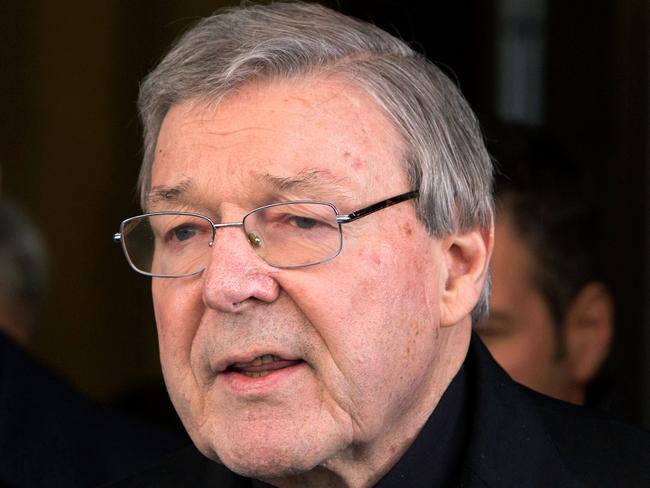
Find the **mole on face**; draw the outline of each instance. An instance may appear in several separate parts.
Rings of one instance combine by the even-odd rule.
[[[409,236],[411,235],[413,231],[411,226],[407,223],[403,225],[403,230],[406,235]]]

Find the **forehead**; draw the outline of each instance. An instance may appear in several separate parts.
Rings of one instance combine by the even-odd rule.
[[[387,192],[387,196],[407,188],[402,137],[388,117],[367,92],[354,83],[340,79],[315,78],[245,86],[214,107],[200,100],[191,100],[173,106],[164,119],[158,139],[152,173],[152,190],[153,200],[180,193],[189,193],[208,184],[219,193],[219,197],[228,200],[242,196],[241,186],[257,191],[260,186],[288,187],[309,193],[322,187],[324,194],[328,191],[353,192],[361,196]]]

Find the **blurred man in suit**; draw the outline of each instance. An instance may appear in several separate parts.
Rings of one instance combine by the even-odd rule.
[[[28,346],[33,336],[35,327],[46,297],[48,271],[47,254],[40,233],[17,202],[4,196],[0,201],[0,330],[22,346]]]
[[[589,193],[592,188],[576,166],[570,163],[548,137],[532,129],[511,127],[492,148],[499,168],[496,184],[497,207],[496,230],[496,243],[491,264],[492,288],[489,317],[478,325],[477,330],[497,361],[515,380],[540,392],[572,403],[583,404],[587,397],[588,386],[595,378],[608,355],[613,334],[614,304],[604,277],[600,252],[601,235],[596,206]]]
[[[38,230],[18,204],[4,196],[0,201],[0,486],[21,487],[89,487],[119,479],[136,470],[143,469],[184,444],[184,438],[170,434],[144,422],[136,421],[92,403],[26,351],[35,332],[47,291],[47,270],[45,246]]]

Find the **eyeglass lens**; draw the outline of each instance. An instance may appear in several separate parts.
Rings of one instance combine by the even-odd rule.
[[[245,232],[255,234],[260,240],[258,245],[254,245],[258,254],[268,263],[274,266],[283,267],[304,266],[317,263],[335,256],[340,251],[341,239],[339,225],[336,220],[336,211],[328,205],[315,203],[291,203],[264,207],[247,215],[244,221]]]
[[[244,218],[243,227],[249,242],[258,255],[273,267],[299,267],[318,263],[336,256],[340,251],[342,239],[335,209],[328,204],[292,202],[265,206],[250,213]],[[199,272],[207,266],[211,252],[210,243],[213,237],[213,225],[207,218],[179,213],[145,215],[130,219],[123,224],[122,237],[124,248],[131,263],[138,271],[157,276],[185,276]],[[222,230],[217,229],[216,240]]]

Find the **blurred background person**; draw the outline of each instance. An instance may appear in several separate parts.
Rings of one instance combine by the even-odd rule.
[[[614,303],[601,266],[601,235],[597,209],[590,194],[592,186],[548,139],[530,129],[520,128],[504,131],[503,137],[493,143],[492,153],[497,161],[496,196],[497,214],[495,247],[491,265],[492,289],[489,319],[478,326],[477,330],[495,358],[515,380],[539,392],[576,404],[588,404],[611,410],[610,399],[605,399],[597,390],[595,381],[609,353],[614,330]]]
[[[16,202],[8,198],[1,198],[0,203],[0,331],[22,346],[27,347],[34,334],[34,328],[44,303],[47,289],[47,259],[44,245],[39,233],[25,213]]]
[[[163,456],[183,445],[185,440],[145,422],[108,410],[86,399],[70,385],[34,358],[27,350],[38,326],[38,318],[47,294],[47,254],[38,230],[16,202],[5,197],[0,200],[0,486],[21,487],[90,487],[124,477],[129,473],[143,469]]]

